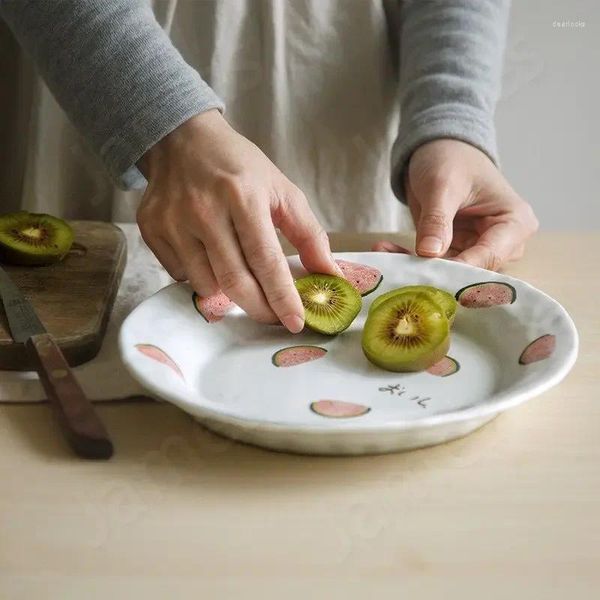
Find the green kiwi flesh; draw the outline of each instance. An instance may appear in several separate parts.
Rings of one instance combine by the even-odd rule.
[[[450,345],[449,323],[444,311],[431,298],[427,293],[414,291],[395,295],[382,302],[370,312],[363,330],[362,346],[365,356],[374,364],[386,370],[398,372],[411,372],[425,370],[443,358],[446,354]]]
[[[47,214],[35,214],[24,211],[0,215],[0,258],[3,262],[26,266],[51,264],[60,261],[70,250],[74,237],[72,229],[67,222]]]
[[[340,333],[349,327],[360,311],[362,306],[362,297],[351,284],[343,278],[324,274],[312,274],[294,281],[305,310],[305,323],[308,328],[323,334],[332,335]]]
[[[412,285],[392,290],[375,298],[370,307],[369,312],[373,311],[376,307],[390,298],[398,294],[408,292],[421,292],[430,295],[431,299],[443,309],[451,327],[452,327],[456,313],[458,303],[453,295],[446,291],[433,286],[423,285]]]

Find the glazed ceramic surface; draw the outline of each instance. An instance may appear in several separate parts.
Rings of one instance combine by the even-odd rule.
[[[256,324],[225,298],[195,299],[188,284],[175,284],[163,289],[139,305],[124,322],[120,336],[121,353],[128,369],[149,391],[185,410],[211,429],[238,440],[277,450],[321,454],[361,454],[397,451],[443,442],[469,433],[502,412],[554,386],[568,373],[576,358],[579,340],[574,324],[562,306],[542,292],[521,281],[456,262],[385,253],[339,253],[336,258],[379,269],[383,277],[378,288],[364,297],[362,311],[348,330],[334,338],[307,331],[294,336],[278,326]],[[414,284],[429,284],[458,295],[459,302],[448,357],[428,372],[406,374],[387,372],[370,364],[361,352],[361,332],[371,301],[393,288]],[[289,259],[294,277],[306,274],[296,256]]]

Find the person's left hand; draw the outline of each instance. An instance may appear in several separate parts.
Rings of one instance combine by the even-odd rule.
[[[498,270],[505,262],[520,258],[523,254],[526,240],[538,230],[538,222],[530,205],[516,193],[487,155],[470,144],[450,139],[440,139],[422,145],[412,154],[405,176],[405,192],[417,231],[416,254],[426,257],[447,257],[491,270]],[[372,249],[378,251],[402,252],[406,250],[389,242],[378,242]]]

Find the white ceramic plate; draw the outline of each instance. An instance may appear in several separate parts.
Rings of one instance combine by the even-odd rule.
[[[380,270],[384,279],[377,290],[363,298],[363,310],[348,330],[335,338],[306,331],[294,337],[281,327],[260,325],[252,321],[236,306],[219,321],[209,323],[197,312],[188,284],[175,284],[163,289],[136,308],[124,322],[120,335],[121,354],[128,369],[149,391],[185,410],[211,429],[238,440],[277,450],[322,454],[360,454],[390,452],[444,442],[469,433],[502,412],[556,385],[571,368],[577,356],[578,336],[570,316],[555,300],[522,281],[455,262],[385,253],[341,253],[336,258],[368,265]],[[499,282],[486,288],[472,288],[462,299],[485,303],[488,298],[511,303],[482,308],[458,307],[449,354],[461,367],[455,372],[451,361],[442,370],[446,377],[429,373],[399,374],[384,371],[370,364],[363,355],[360,342],[362,328],[371,300],[390,289],[417,283],[430,284],[455,293],[463,287],[483,282]],[[296,366],[274,366],[272,359],[277,350],[296,345],[310,345],[326,349],[309,351],[322,357]],[[289,259],[294,276],[305,274],[296,256]],[[293,353],[286,353],[283,362],[295,359]]]

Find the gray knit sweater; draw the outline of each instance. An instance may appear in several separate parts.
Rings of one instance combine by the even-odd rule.
[[[212,108],[224,109],[223,103],[197,72],[187,64],[156,21],[147,0],[0,0],[0,13],[36,64],[47,84],[72,121],[102,158],[112,176],[127,188],[141,181],[135,164],[146,150],[191,116]],[[498,94],[509,0],[398,0],[401,103],[401,124],[392,155],[392,186],[397,196],[401,197],[401,172],[412,151],[422,143],[436,138],[449,137],[469,142],[496,159],[493,113]]]

